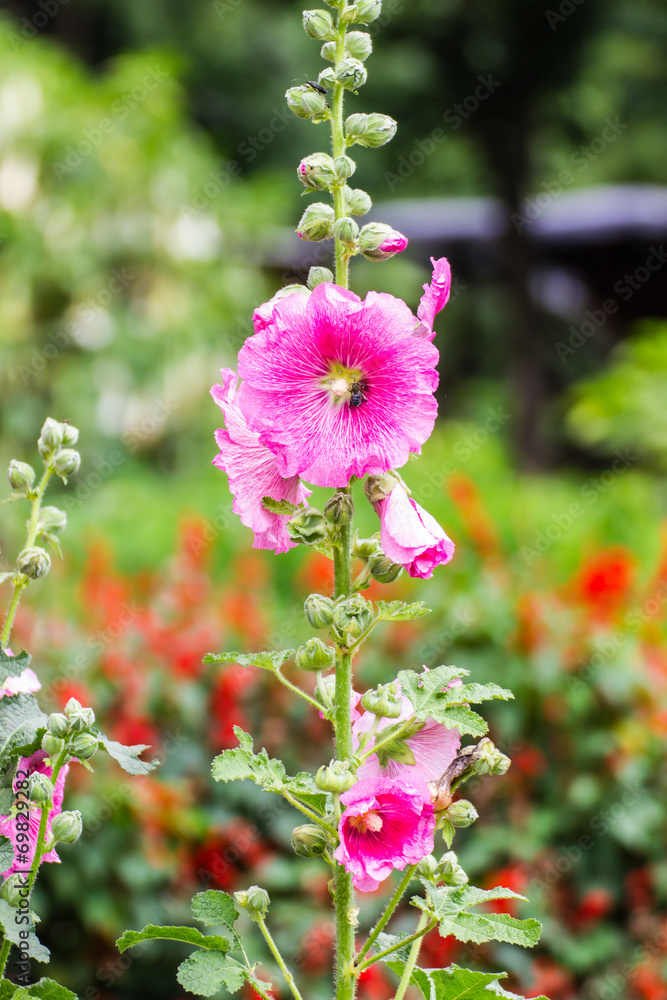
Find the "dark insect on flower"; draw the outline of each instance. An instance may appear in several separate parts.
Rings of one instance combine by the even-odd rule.
[[[366,380],[362,380],[353,382],[350,387],[350,392],[351,396],[350,401],[350,406],[355,407],[359,407],[362,403],[368,401],[365,392],[368,387]]]
[[[326,88],[322,87],[319,83],[309,80],[305,82],[314,90],[321,94],[325,95],[327,92]]]

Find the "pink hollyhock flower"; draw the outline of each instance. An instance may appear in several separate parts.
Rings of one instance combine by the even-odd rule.
[[[310,295],[310,291],[306,286],[298,285],[290,285],[280,290],[271,299],[257,307],[253,314],[253,324],[255,333],[258,333],[265,329],[270,323],[276,303],[291,294],[301,294],[306,296]]]
[[[408,245],[408,239],[398,231],[394,230],[391,234],[381,245],[378,249],[384,253],[393,255],[404,251]]]
[[[449,299],[451,288],[451,269],[447,258],[431,259],[434,271],[431,282],[423,286],[424,292],[417,311],[418,318],[421,322],[416,334],[432,340],[434,337],[433,324],[436,314],[443,309]]]
[[[373,504],[381,522],[381,545],[386,556],[393,562],[404,566],[410,576],[426,579],[431,577],[436,566],[448,563],[454,555],[455,545],[433,517],[412,499],[401,484],[397,484],[387,496]]]
[[[228,474],[230,490],[234,497],[233,509],[240,517],[242,523],[254,531],[254,548],[274,549],[278,554],[294,546],[286,530],[288,516],[269,512],[262,507],[263,497],[269,496],[276,500],[285,500],[298,505],[310,495],[311,491],[304,487],[298,476],[285,478],[278,472],[275,454],[259,442],[259,436],[248,428],[236,398],[237,376],[231,369],[221,369],[223,383],[212,387],[211,394],[223,411],[226,428],[215,431],[215,438],[220,451],[212,463]]]
[[[7,677],[0,685],[0,699],[6,696],[12,696],[21,693],[35,693],[41,689],[41,684],[37,676],[31,668],[27,668],[22,671],[20,675]],[[8,653],[12,655],[8,649]]]
[[[448,728],[430,717],[419,730],[405,740],[415,759],[415,764],[402,763],[389,759],[385,768],[381,767],[378,757],[373,753],[357,771],[358,778],[384,778],[410,782],[415,780],[426,782],[438,780],[456,757],[460,748],[460,735],[457,730]],[[363,711],[353,723],[353,739],[357,747],[362,734],[371,730],[377,716],[368,711]],[[406,696],[402,696],[402,710],[398,719],[381,719],[376,734],[380,733],[387,726],[409,719],[415,713],[412,704]],[[364,746],[364,750],[372,748],[377,740],[377,735]]]
[[[340,801],[346,807],[339,824],[340,843],[333,856],[352,874],[355,887],[362,891],[373,891],[395,869],[403,870],[406,866],[417,863],[434,849],[435,816],[428,787],[418,779],[410,782],[381,778],[364,778],[340,796]]]
[[[30,809],[20,813],[22,827],[26,817],[28,822],[28,830],[17,830],[17,815],[0,816],[0,833],[10,839],[14,847],[15,853],[14,863],[0,875],[6,876],[16,871],[25,871],[29,869],[33,859],[37,842],[41,817],[41,806],[30,803]],[[40,750],[29,757],[20,759],[14,784],[14,790],[16,794],[18,781],[26,780],[25,771],[30,775],[38,772],[51,777],[53,772],[52,768],[44,763],[47,756],[44,751]],[[47,842],[52,835],[51,825],[53,817],[61,813],[63,801],[65,781],[69,766],[65,764],[58,774],[46,829]],[[18,851],[18,833],[28,833],[29,841],[28,852]],[[43,855],[42,861],[59,862],[60,860],[54,849]],[[22,801],[27,802],[26,798],[22,796]]]
[[[424,339],[413,336],[416,320],[403,301],[387,294],[370,292],[365,300],[329,282],[317,286],[309,296],[291,295],[276,302],[266,328],[247,339],[239,354],[239,374],[244,380],[237,400],[250,429],[260,435],[260,442],[275,453],[279,473],[285,477],[299,476],[316,485],[332,487],[345,486],[352,475],[360,477],[405,464],[411,452],[417,452],[432,432],[438,406],[433,394],[439,380],[435,368],[439,352]]]

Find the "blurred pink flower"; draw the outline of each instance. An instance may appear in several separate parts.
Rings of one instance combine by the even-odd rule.
[[[41,684],[37,676],[31,668],[27,668],[22,671],[20,675],[7,677],[0,685],[0,699],[6,696],[11,696],[22,693],[35,693],[41,689]],[[10,649],[5,651],[11,655]]]
[[[433,341],[435,334],[433,330],[433,324],[436,314],[443,309],[449,299],[451,288],[451,270],[448,260],[444,258],[435,259],[431,257],[431,261],[434,270],[431,282],[423,286],[424,290],[417,312],[418,319],[422,322],[416,333]]]
[[[339,824],[340,843],[333,856],[352,874],[355,887],[362,891],[373,891],[395,869],[403,870],[406,866],[417,863],[434,849],[435,818],[430,794],[426,784],[418,780],[410,782],[383,778],[363,778],[340,797],[341,803],[346,807]]]
[[[311,493],[300,481],[298,476],[283,478],[277,468],[276,456],[266,447],[259,443],[259,435],[249,430],[236,400],[237,376],[231,369],[221,369],[222,385],[213,385],[211,394],[222,410],[225,418],[225,429],[215,431],[215,438],[220,451],[212,463],[228,474],[230,491],[234,497],[233,509],[240,517],[242,523],[254,531],[254,548],[274,549],[278,554],[294,546],[287,532],[288,516],[269,512],[262,507],[262,498],[268,496],[276,500],[287,500],[295,504],[303,502]]]
[[[260,435],[259,441],[275,453],[280,474],[286,477],[300,476],[317,486],[344,487],[352,475],[360,477],[405,464],[411,452],[417,452],[432,432],[438,406],[433,394],[437,384],[437,350],[423,338],[413,336],[416,319],[403,301],[385,293],[370,292],[365,300],[331,283],[322,283],[308,296],[292,294],[276,302],[264,328],[247,339],[239,354],[239,374],[244,380],[238,395],[239,406],[251,431]]]
[[[15,854],[14,863],[0,875],[6,876],[16,871],[26,872],[31,866],[37,842],[41,817],[41,806],[30,802],[30,809],[21,811],[18,815],[0,816],[0,834],[9,838],[14,846]],[[21,758],[18,764],[16,777],[14,781],[14,792],[17,793],[18,782],[28,780],[29,776],[35,773],[41,773],[51,777],[54,769],[44,763],[47,756],[44,751],[40,750],[26,758]],[[65,765],[59,772],[54,791],[53,798],[46,829],[46,841],[51,837],[51,824],[53,817],[61,813],[63,801],[65,781],[70,765]],[[27,852],[18,852],[18,836],[27,832],[29,839]],[[42,856],[42,861],[51,862],[61,861],[54,849]],[[21,794],[20,801],[28,803],[27,795]],[[28,829],[17,829],[17,824],[22,827],[27,819]],[[22,847],[24,843],[22,836],[21,841]],[[27,786],[24,789],[27,794]]]
[[[381,521],[381,545],[386,556],[393,562],[404,566],[410,576],[426,579],[431,577],[436,566],[448,563],[454,555],[455,545],[433,517],[410,497],[403,486],[399,482],[384,499],[376,501],[373,505]]]

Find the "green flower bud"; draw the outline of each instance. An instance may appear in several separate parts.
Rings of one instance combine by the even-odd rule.
[[[53,458],[51,463],[56,474],[60,476],[66,484],[68,476],[77,472],[81,463],[81,457],[79,452],[68,448],[64,448],[57,453]]]
[[[305,210],[298,224],[297,233],[302,240],[311,241],[318,241],[332,237],[332,228],[335,218],[333,208],[323,203],[313,203]]]
[[[12,489],[27,489],[31,487],[35,479],[36,474],[34,469],[27,463],[22,462],[15,460],[11,460],[7,473],[9,482]]]
[[[51,561],[47,552],[42,548],[34,546],[25,549],[20,553],[17,559],[17,567],[19,571],[30,579],[35,580],[43,577],[48,573],[51,565]]]
[[[68,721],[65,715],[61,713],[54,713],[47,719],[47,730],[53,735],[57,737],[63,737],[67,735],[69,727]]]
[[[297,666],[302,670],[322,671],[332,667],[335,661],[335,651],[333,647],[326,644],[319,638],[313,637],[307,641],[305,645],[298,648],[295,655],[295,661]]]
[[[341,639],[348,646],[371,625],[373,618],[372,605],[364,599],[361,595],[357,594],[349,598],[339,599],[335,602],[333,616],[332,625],[337,637]]]
[[[310,268],[307,281],[308,287],[311,290],[323,283],[332,283],[334,280],[334,275],[328,268],[320,266],[314,266]]]
[[[328,846],[328,839],[326,834],[322,828],[314,824],[305,824],[298,827],[293,830],[291,840],[293,849],[296,855],[302,857],[312,857],[322,855]]]
[[[467,884],[469,880],[468,876],[458,862],[457,855],[451,851],[443,855],[438,864],[437,869],[437,878],[433,879],[435,881],[443,881],[445,885],[455,887]]]
[[[333,63],[336,57],[336,42],[331,41],[329,42],[325,42],[321,49],[320,54],[322,58]]]
[[[369,195],[361,189],[356,189],[345,186],[344,193],[346,210],[348,214],[358,216],[366,214],[372,208],[372,201]]]
[[[437,882],[437,876],[438,862],[434,855],[430,854],[423,858],[419,863],[415,872],[416,876],[433,882]]]
[[[352,548],[352,553],[354,557],[363,561],[367,561],[376,553],[382,554],[381,544],[379,537],[374,537],[367,539],[360,539],[355,532]]]
[[[311,190],[329,190],[336,178],[333,158],[325,153],[318,152],[310,155],[301,160],[297,169],[298,178],[305,187]]]
[[[344,525],[350,522],[354,514],[354,505],[352,497],[346,493],[338,492],[331,497],[324,507],[324,517],[331,523],[337,525]]]
[[[361,699],[361,704],[364,709],[378,716],[386,718],[399,718],[402,708],[402,701],[395,681],[385,685],[381,685],[366,692]]]
[[[11,907],[18,908],[23,900],[28,899],[28,893],[26,883],[26,875],[16,872],[7,877],[0,888],[0,898],[4,899]]]
[[[289,107],[296,116],[303,119],[311,119],[316,122],[326,120],[329,113],[325,96],[306,84],[288,89],[285,96]]]
[[[333,708],[335,697],[335,674],[329,674],[325,676],[319,676],[317,680],[317,689],[321,702],[328,711]]]
[[[64,710],[65,714],[69,717],[70,715],[80,713],[82,706],[78,699],[71,697],[66,704]]]
[[[53,817],[51,827],[54,842],[61,842],[67,844],[73,844],[80,838],[83,827],[81,813],[77,810],[73,811],[65,811]]]
[[[381,12],[381,0],[357,0],[357,12],[355,20],[365,23],[370,23],[378,18]]]
[[[266,916],[270,902],[269,894],[263,889],[255,885],[244,891],[238,891],[234,893],[234,898],[239,907],[248,910],[250,916],[254,919],[258,917],[263,918]]]
[[[287,522],[288,533],[295,542],[307,545],[317,545],[323,542],[328,536],[328,525],[321,512],[314,508],[306,507]]]
[[[62,444],[64,429],[64,425],[49,417],[46,420],[42,428],[37,444],[41,456],[46,459],[50,457]]]
[[[333,599],[317,594],[312,594],[307,597],[304,606],[304,611],[306,619],[313,628],[320,629],[329,627],[332,621],[334,604]]]
[[[336,81],[341,84],[347,89],[355,91],[366,83],[367,77],[367,70],[360,60],[352,58],[347,58],[341,61],[336,71]]]
[[[318,788],[323,791],[341,794],[351,788],[356,782],[356,777],[350,770],[350,765],[349,761],[333,761],[327,766],[320,767],[316,774],[315,781]]]
[[[334,159],[334,168],[337,179],[344,180],[353,175],[356,169],[356,164],[354,160],[348,156],[344,155]],[[345,188],[346,197],[349,189]],[[347,213],[351,215],[355,213]]]
[[[65,746],[65,741],[61,738],[54,735],[47,731],[42,738],[41,747],[48,755],[48,756],[53,758],[58,756]]]
[[[371,37],[367,32],[352,31],[346,34],[345,45],[346,53],[351,57],[364,61],[369,57],[372,52],[373,46]]]
[[[454,827],[460,828],[464,828],[469,826],[477,820],[478,814],[472,803],[464,799],[460,799],[450,805],[444,814]]]
[[[398,483],[400,479],[392,472],[391,471],[381,474],[375,474],[368,476],[364,482],[364,491],[368,499],[371,503],[375,503],[387,498]]]
[[[315,39],[325,39],[330,40],[336,38],[336,32],[331,14],[322,10],[310,10],[303,12],[303,26],[304,30],[309,37]]]
[[[70,751],[75,758],[86,760],[92,758],[98,749],[98,739],[90,733],[82,732],[75,736],[69,746]]]
[[[489,774],[504,774],[508,769],[511,763],[510,759],[498,749],[492,741],[485,737],[478,744],[476,748],[474,770],[478,775]]]
[[[346,139],[348,146],[357,143],[363,146],[375,148],[384,145],[394,137],[397,127],[396,121],[388,116],[376,113],[370,114],[354,114],[348,117],[345,123]]]
[[[318,84],[326,89],[330,89],[334,87],[337,82],[336,74],[332,67],[327,67],[321,71],[318,77]]]
[[[346,247],[351,248],[355,246],[359,233],[359,227],[355,221],[349,217],[343,217],[335,222],[332,229],[333,235]]]
[[[394,582],[400,575],[403,569],[402,565],[394,563],[381,552],[374,552],[368,560],[368,569],[374,579],[381,583],[388,584]]]
[[[31,802],[39,804],[50,801],[53,795],[54,787],[47,775],[40,772],[35,772],[30,776],[29,785],[29,797]]]
[[[346,7],[341,11],[339,23],[344,24],[351,23],[357,20],[357,16],[358,10],[356,5],[353,5]]]
[[[77,699],[71,698],[65,706],[65,713],[68,719],[71,730],[76,733],[89,728],[95,723],[95,714],[92,708],[81,706]]]
[[[61,423],[62,433],[62,443],[63,447],[71,448],[77,443],[79,436],[79,429],[66,422]]]
[[[67,516],[65,512],[53,506],[48,506],[41,509],[37,526],[39,533],[46,532],[57,535],[65,529],[67,525]]]

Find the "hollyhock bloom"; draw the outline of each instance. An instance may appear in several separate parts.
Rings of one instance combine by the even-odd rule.
[[[28,812],[22,811],[20,815],[28,820],[28,830],[18,831],[17,826],[17,815],[0,816],[0,834],[10,838],[15,850],[15,859],[13,864],[0,875],[6,876],[18,870],[25,871],[32,863],[37,842],[41,817],[41,806],[32,803]],[[53,772],[52,768],[44,763],[47,756],[44,751],[40,750],[26,758],[21,758],[19,762],[14,787],[16,793],[18,780],[25,780],[25,774],[41,773],[51,777]],[[53,817],[62,812],[65,781],[69,766],[65,764],[59,772],[54,791],[53,798],[46,829],[46,839],[49,840],[52,834],[51,825]],[[27,833],[29,838],[29,848],[27,852],[18,852],[18,832]],[[42,856],[42,861],[59,862],[60,860],[55,850],[52,850]],[[28,801],[24,797],[21,801]]]
[[[365,300],[329,282],[318,285],[309,296],[290,295],[275,302],[266,327],[247,339],[239,354],[239,374],[244,381],[238,396],[240,409],[250,429],[260,435],[259,441],[276,454],[278,472],[285,477],[301,476],[317,486],[344,487],[352,475],[360,477],[405,464],[411,452],[418,452],[432,431],[438,406],[433,394],[439,380],[435,368],[439,352],[425,338],[414,336],[417,320],[402,300],[388,294],[370,292]]]
[[[434,271],[430,284],[423,284],[424,292],[417,311],[418,318],[421,322],[416,334],[433,340],[435,334],[433,327],[435,316],[446,305],[450,295],[451,287],[451,269],[447,258],[431,259]]]
[[[438,780],[457,756],[460,746],[460,736],[457,730],[451,729],[429,717],[418,732],[407,737],[405,741],[412,752],[415,760],[414,764],[402,763],[389,759],[386,766],[382,768],[378,756],[373,753],[357,771],[358,778],[384,778],[409,782],[413,780],[428,782]],[[353,739],[357,747],[362,735],[370,730],[375,722],[376,716],[368,711],[363,711],[353,722]],[[412,704],[406,696],[402,696],[402,710],[398,719],[382,718],[375,733],[379,733],[387,726],[409,719],[415,713]],[[364,746],[365,751],[375,745],[377,736]]]
[[[435,815],[428,788],[421,780],[399,782],[386,778],[363,778],[339,798],[345,807],[339,825],[340,843],[333,856],[352,874],[355,887],[361,891],[373,891],[395,869],[403,870],[407,865],[416,864],[434,849]]]
[[[412,499],[401,484],[397,484],[387,496],[373,504],[381,522],[381,543],[384,554],[393,562],[404,566],[410,576],[425,579],[430,578],[436,566],[448,563],[454,555],[455,545],[433,517]]]
[[[233,510],[240,515],[241,522],[254,531],[253,547],[273,549],[279,554],[294,546],[287,532],[288,516],[269,512],[262,507],[262,499],[266,496],[300,505],[312,492],[304,487],[297,475],[285,479],[278,471],[275,454],[259,442],[259,436],[248,428],[236,398],[238,378],[231,369],[221,369],[223,383],[212,387],[211,394],[223,411],[226,428],[215,431],[216,443],[221,450],[212,463],[228,474],[230,490],[234,497]]]
[[[26,668],[17,676],[9,676],[0,685],[0,699],[6,696],[12,696],[21,693],[35,693],[41,689],[41,684],[37,676],[31,668]]]

